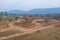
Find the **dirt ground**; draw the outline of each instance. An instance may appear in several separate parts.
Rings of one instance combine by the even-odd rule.
[[[5,30],[2,28],[5,31],[0,31],[0,40],[48,40],[52,38],[52,40],[59,40],[60,39],[60,36],[59,36],[60,34],[59,33],[60,33],[59,31],[59,27],[60,27],[60,22],[55,20],[54,22],[52,21],[52,22],[51,21],[49,25],[46,26],[40,26],[40,25],[38,25],[36,26],[36,25],[31,25],[26,27],[22,27],[22,26],[20,26],[20,24],[18,22],[19,26],[17,25],[17,26],[13,25],[14,23],[13,22],[8,24],[8,26],[7,27],[9,27],[9,28],[7,28],[8,30]],[[58,26],[59,25],[59,27],[56,27],[56,25]],[[14,30],[16,30],[14,31]],[[57,35],[55,36],[55,35]],[[5,27],[6,27],[6,26]],[[59,35],[58,34],[59,34]]]

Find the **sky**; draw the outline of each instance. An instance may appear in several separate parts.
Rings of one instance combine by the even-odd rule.
[[[0,0],[0,11],[11,10],[15,9],[22,10],[29,10],[37,8],[49,8],[60,7],[60,0]]]

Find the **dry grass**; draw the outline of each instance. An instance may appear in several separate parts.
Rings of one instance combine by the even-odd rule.
[[[6,30],[8,31],[0,32],[0,37],[6,37],[12,35],[19,33],[21,32],[19,31],[15,31],[17,30],[13,31],[15,30]]]
[[[57,27],[46,29],[48,30],[34,32],[34,33],[24,35],[11,38],[5,40],[60,40],[60,25],[59,27],[55,26]]]

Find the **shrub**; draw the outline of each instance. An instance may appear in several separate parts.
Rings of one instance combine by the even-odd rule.
[[[19,19],[17,18],[19,17],[15,17],[15,20]]]

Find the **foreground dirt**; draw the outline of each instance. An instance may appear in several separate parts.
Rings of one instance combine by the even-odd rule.
[[[33,34],[36,32],[36,35],[39,38],[39,36],[38,35],[41,35],[44,36],[44,34],[42,34],[40,32],[42,32],[45,31],[46,29],[55,28],[55,26],[59,24],[60,25],[60,22],[58,22],[54,24],[45,27],[42,26],[40,27],[40,26],[37,26],[35,28],[32,28],[32,29],[27,29],[22,27],[14,26],[14,25],[12,25],[13,23],[8,24],[10,25],[10,28],[8,30],[0,31],[0,34],[1,36],[0,36],[0,40],[24,40],[26,35],[27,36],[27,39],[26,40],[29,39],[29,37],[33,37],[34,35],[33,36],[29,34],[31,34],[33,33]],[[21,36],[24,36],[22,37],[23,39],[20,39]],[[31,40],[35,40],[33,38]],[[38,39],[38,40],[41,40],[41,39]],[[9,30],[11,30],[9,31]],[[37,32],[37,31],[39,31]],[[49,34],[49,32],[48,33]],[[37,34],[37,33],[39,33]],[[14,31],[15,30],[15,31]],[[37,39],[36,39],[37,40]]]
[[[22,39],[19,38],[22,36],[26,35],[26,36],[30,36],[28,35],[32,36],[30,34],[35,32],[38,31],[37,33],[40,32],[38,33],[45,31],[45,29],[54,28],[55,28],[55,27],[57,24],[53,25],[52,25],[45,27],[41,27],[37,26],[36,28],[28,30],[29,29],[23,29],[25,30],[21,29],[21,30],[25,31],[23,33],[19,33],[12,35],[4,37],[5,36],[1,37],[0,38],[2,40],[20,40]],[[37,35],[41,35],[40,34],[36,34],[36,36],[39,37]],[[23,39],[21,40],[23,40],[24,40],[25,37],[24,38],[22,37]],[[34,38],[30,39],[33,40],[33,39]],[[11,32],[10,34],[12,34]],[[26,37],[28,38],[30,37]],[[16,28],[15,27],[15,29],[16,29]],[[19,28],[18,27],[18,29],[19,29]],[[20,32],[20,31],[19,30],[19,32]],[[17,37],[17,38],[16,39],[16,37]],[[36,38],[36,40],[37,40],[37,39]],[[39,38],[39,40],[40,40],[40,39]]]
[[[30,33],[31,34],[27,34],[20,36],[22,35],[12,37],[7,39],[3,39],[6,40],[60,40],[60,24],[58,27],[58,25],[52,28],[49,28],[43,31],[38,31],[40,30]]]

